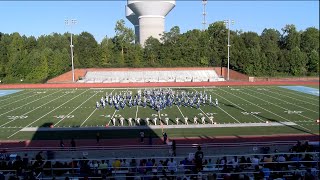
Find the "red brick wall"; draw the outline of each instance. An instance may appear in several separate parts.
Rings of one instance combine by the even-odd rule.
[[[232,80],[249,81],[249,77],[246,75],[230,69],[229,72],[229,77],[232,82]],[[215,67],[214,69],[219,76],[223,76],[226,80],[227,78],[227,68],[223,67],[222,68],[220,67]]]
[[[72,81],[72,71],[68,71],[70,72],[67,72],[61,75],[47,81],[47,83],[71,83]],[[86,72],[87,72],[86,69],[75,69],[75,80],[78,80],[79,77],[81,77],[85,76]]]

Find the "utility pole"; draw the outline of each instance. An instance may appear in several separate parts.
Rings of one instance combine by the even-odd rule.
[[[229,71],[230,67],[230,45],[231,47],[230,42],[230,22],[233,26],[234,24],[234,20],[225,20],[224,22],[228,29],[228,45],[227,43],[228,51],[228,57],[227,72],[227,79],[229,82],[230,78],[230,69]]]
[[[72,26],[76,24],[77,24],[77,20],[75,19],[66,19],[65,21],[65,25],[69,26],[71,27],[70,30],[71,37],[70,40],[71,58],[72,68],[72,81],[75,82],[74,64],[74,60],[73,49],[74,45],[73,44],[73,35],[71,30],[72,30]]]

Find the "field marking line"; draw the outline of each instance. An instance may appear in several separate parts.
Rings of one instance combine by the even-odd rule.
[[[91,114],[81,123],[80,127],[82,127],[82,126],[94,113],[97,109],[96,107]]]
[[[80,127],[82,127],[85,122],[92,116],[97,109],[96,107],[91,114],[81,123]],[[110,92],[112,93],[115,89],[114,89]],[[84,107],[87,108],[92,108],[90,107]],[[109,121],[108,126],[110,122],[111,121]],[[91,90],[93,89],[91,88],[90,88]]]
[[[19,109],[25,106],[34,102],[42,99],[46,97],[54,94],[60,91],[57,91],[51,94],[49,94],[38,99],[36,99],[28,103],[16,108],[4,113],[0,114],[0,116],[1,116],[8,113],[13,111],[17,109]]]
[[[37,95],[39,94],[33,94],[35,95],[25,97],[25,98],[14,101],[15,102],[8,103],[2,106],[0,106],[0,108],[2,108],[6,106],[10,105],[17,102],[22,101],[24,100],[32,97]]]
[[[32,89],[31,91],[27,91],[21,94],[14,96],[10,96],[7,98],[0,100],[0,102],[5,101],[9,99],[18,97],[22,95],[23,95],[34,92]],[[11,94],[10,93],[10,95],[11,95]],[[3,95],[3,97],[4,97],[4,96]]]
[[[110,120],[108,124],[109,126],[109,124],[117,111],[116,109],[113,114],[110,119]]]
[[[293,99],[297,101],[300,101],[306,104],[308,104],[319,107],[319,104],[315,104],[302,100],[298,99],[288,96],[278,93],[271,91],[267,91],[273,93],[273,94],[277,94],[278,95],[287,97],[291,99]]]
[[[63,95],[51,100],[48,102],[40,106],[39,106],[36,108],[30,111],[29,111],[22,115],[21,116],[27,115],[28,114],[45,105],[49,103],[62,97],[68,94],[65,94]],[[4,124],[0,125],[0,127],[2,127],[7,124],[13,121],[17,120],[18,119],[14,119],[10,121],[9,121]]]
[[[85,91],[70,99],[64,103],[50,111],[44,115],[34,121],[30,123],[26,126],[24,127],[25,128],[38,121],[49,114],[65,104],[69,102],[75,98],[88,91],[87,89],[86,91]],[[13,136],[22,130],[23,128],[22,129],[21,129],[9,136],[6,138],[9,138]]]
[[[220,109],[229,116],[233,119],[239,123],[241,122],[239,121],[231,115],[224,110],[218,106],[219,110]],[[204,113],[205,112],[200,109],[202,108],[199,108],[204,114],[209,118],[206,114],[207,113]],[[196,91],[193,87],[192,89]]]
[[[212,92],[216,95],[222,98],[232,104],[245,112],[249,112],[247,111],[238,105],[225,98],[224,97],[219,95],[216,93],[212,91],[210,92]],[[254,114],[250,113],[250,115],[254,116],[254,117],[263,122],[266,122],[263,120],[259,117]],[[221,108],[221,109],[223,112],[224,110]],[[220,109],[220,106],[218,106],[219,108]]]
[[[89,98],[87,99],[79,105],[64,117],[54,124],[55,127],[57,124],[58,124],[68,116],[80,107],[89,100],[93,97],[99,93],[97,92]]]
[[[316,99],[314,98],[310,98],[312,97],[305,96],[301,94],[300,95],[298,91],[295,91],[287,89],[288,90],[290,91],[285,91],[285,90],[281,88],[271,87],[266,88],[269,89],[274,89],[283,93],[292,94],[296,96],[297,96],[308,99],[315,101],[320,99],[316,98]],[[311,95],[312,94],[308,94],[304,93],[307,95]],[[315,105],[319,107],[319,103],[318,105]],[[300,93],[302,93],[301,91]],[[302,99],[301,101],[303,101]],[[313,103],[312,105],[314,105]]]
[[[137,119],[138,111],[138,109],[139,105],[137,105],[136,113],[135,118],[136,119]]]
[[[262,107],[247,100],[239,96],[237,96],[237,97],[246,101],[254,105],[255,106],[256,106],[264,110],[277,116],[289,122],[293,122],[289,120],[288,119],[281,116],[277,114]],[[311,132],[311,130],[297,124],[297,126],[298,126]],[[221,91],[224,91],[232,95],[232,93],[230,93],[224,90]],[[244,94],[248,95],[247,93],[241,92]],[[235,96],[234,94],[233,96]],[[255,98],[257,98],[256,96]],[[262,101],[264,101],[263,99]]]
[[[283,107],[276,104],[270,102],[266,100],[264,100],[255,96],[251,95],[249,95],[255,97],[266,102],[274,105],[280,108],[286,110],[290,110],[288,109]],[[262,93],[257,92],[260,94],[262,94],[266,96],[271,97],[275,99],[283,101],[289,103],[289,102],[276,98]],[[312,120],[314,119],[308,117],[301,114],[296,114],[307,119]],[[255,91],[247,89],[247,90],[255,92]],[[292,104],[291,102],[290,104]]]
[[[176,105],[176,106],[180,112],[183,117],[184,119],[185,117],[180,108],[178,108],[180,107]]]
[[[208,120],[209,118],[209,117],[200,107],[199,109],[206,117],[207,115]],[[232,116],[231,115],[231,117],[232,117]]]

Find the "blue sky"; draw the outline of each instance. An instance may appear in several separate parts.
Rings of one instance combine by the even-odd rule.
[[[1,19],[0,28],[0,32],[8,33],[17,32],[28,36],[32,35],[37,37],[44,34],[49,34],[53,32],[63,33],[69,30],[65,25],[64,20],[68,18],[73,18],[77,19],[78,23],[72,30],[76,35],[83,31],[87,31],[94,35],[94,36],[99,43],[105,36],[109,37],[114,36],[114,29],[116,21],[120,19],[125,19],[127,26],[133,28],[130,22],[126,20],[124,7],[127,1],[29,1],[0,1],[0,15]],[[295,24],[298,30],[303,30],[309,27],[314,27],[319,28],[319,2],[315,1],[211,1],[209,0],[207,4],[207,23],[209,24],[219,20],[230,19],[235,20],[235,24],[230,28],[234,30],[253,31],[260,34],[264,28],[272,28],[280,30],[287,24]],[[178,0],[174,9],[170,12],[166,18],[166,32],[175,25],[179,26],[182,33],[194,29],[202,29],[202,5],[201,1],[180,1]]]

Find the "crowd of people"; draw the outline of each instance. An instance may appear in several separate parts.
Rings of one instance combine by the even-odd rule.
[[[175,91],[171,88],[163,89],[152,89],[138,90],[137,94],[133,95],[131,91],[121,92],[113,94],[111,93],[106,93],[105,97],[101,97],[100,102],[98,100],[96,103],[96,108],[104,108],[107,106],[113,107],[117,110],[123,109],[127,107],[131,108],[137,106],[141,106],[145,108],[148,106],[157,111],[165,109],[174,105],[195,108],[199,109],[201,105],[214,105],[218,106],[218,101],[216,98],[214,102],[210,94],[209,96],[206,91],[197,91],[193,92],[185,91]]]
[[[201,105],[218,106],[218,99],[213,100],[211,96],[207,94],[205,90],[192,92],[187,91],[175,91],[169,88],[167,89],[145,89],[144,91],[138,90],[137,95],[132,95],[132,91],[120,92],[113,95],[111,91],[111,93],[106,93],[105,97],[101,97],[100,102],[98,100],[96,103],[96,109],[103,108],[108,106],[113,107],[117,110],[139,106],[144,107],[144,108],[149,107],[158,112],[162,110],[175,105],[179,107],[182,106],[199,109]],[[162,124],[169,125],[169,118],[167,117],[162,120],[157,117],[152,118],[147,118],[143,119],[136,117],[135,119],[131,118],[127,118],[127,123],[129,126],[145,124],[148,125],[158,125]],[[123,117],[115,118],[117,117],[111,117],[112,122],[113,126],[119,125],[120,126],[125,126],[125,118]],[[184,116],[183,120],[178,117],[171,121],[176,125],[182,124],[189,125],[190,118]],[[197,116],[193,117],[193,124],[200,124],[199,120],[201,119],[201,124],[207,124],[206,118],[204,115],[198,118]],[[215,125],[214,118],[211,114],[210,118],[208,115],[208,122]]]
[[[26,153],[24,157],[17,156],[14,160],[4,156],[0,163],[0,180],[6,172],[1,170],[13,170],[17,173],[8,179],[35,179],[36,176],[57,178],[64,177],[67,179],[74,176],[86,178],[92,177],[104,179],[146,179],[150,180],[165,179],[179,179],[183,180],[196,179],[235,179],[246,179],[269,180],[278,179],[287,180],[292,179],[317,180],[319,173],[319,156],[315,153],[311,153],[315,150],[307,143],[303,144],[299,143],[286,153],[270,153],[261,155],[225,156],[206,156],[199,145],[193,156],[184,157],[152,158],[132,158],[94,159],[88,159],[84,157],[80,159],[73,159],[61,161],[55,160],[46,160],[41,151],[32,160]]]

